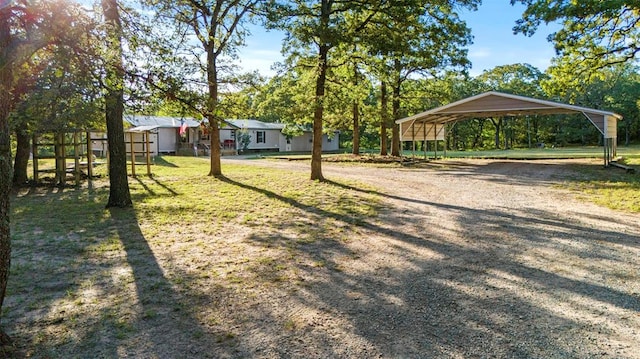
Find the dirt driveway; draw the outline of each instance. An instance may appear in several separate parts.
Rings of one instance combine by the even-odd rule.
[[[262,347],[256,343],[265,338],[248,335],[243,345],[261,350],[252,354],[259,357],[374,357],[397,358],[453,357],[466,358],[585,358],[589,357],[640,358],[640,216],[613,211],[590,203],[556,185],[579,174],[571,171],[570,163],[600,164],[591,160],[561,161],[504,161],[471,160],[433,163],[422,167],[396,169],[323,164],[325,178],[350,178],[374,186],[385,202],[386,208],[381,215],[363,226],[361,240],[347,242],[348,251],[334,254],[337,271],[316,274],[308,280],[312,285],[292,296],[268,300],[278,313],[294,318],[297,330],[289,335],[279,336]],[[244,161],[257,165],[309,171],[308,163],[281,161]]]

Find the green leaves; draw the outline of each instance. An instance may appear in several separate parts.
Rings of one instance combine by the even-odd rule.
[[[522,18],[516,22],[513,33],[533,34],[541,23],[562,22],[563,28],[548,38],[554,43],[559,56],[573,59],[575,63],[574,72],[592,72],[598,69],[620,63],[634,60],[640,51],[640,2],[629,0],[611,0],[607,1],[593,0],[570,1],[556,0],[511,0],[512,4],[519,2],[527,6]]]

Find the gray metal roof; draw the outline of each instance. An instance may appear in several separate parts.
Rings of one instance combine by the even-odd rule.
[[[466,119],[525,115],[538,114],[542,115],[555,114],[582,114],[598,128],[601,133],[615,132],[612,125],[608,129],[607,118],[613,119],[612,123],[622,119],[621,115],[611,112],[532,98],[498,92],[491,91],[461,100],[402,119],[396,121],[401,127],[401,133],[406,133],[415,123],[428,124],[442,124]]]
[[[200,122],[192,118],[188,118],[156,116],[127,115],[125,115],[124,120],[132,126],[136,127],[143,126],[155,126],[158,128],[180,128],[185,121],[188,127],[200,127]]]
[[[230,125],[239,129],[246,128],[244,129],[261,130],[281,130],[285,128],[285,124],[279,123],[273,123],[263,122],[258,120],[244,119],[235,119],[233,120],[224,120]]]
[[[132,132],[136,133],[140,132],[151,131],[155,130],[160,127],[156,125],[151,125],[149,126],[139,126],[126,129],[125,132]]]

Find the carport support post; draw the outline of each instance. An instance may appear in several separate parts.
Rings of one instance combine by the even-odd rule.
[[[437,137],[434,141],[434,156],[435,160],[437,160],[438,152],[438,142]]]
[[[427,138],[426,123],[423,122],[423,143],[424,159],[425,161],[428,159],[427,156]]]
[[[438,124],[434,123],[434,159],[437,160],[438,142],[437,125]]]
[[[415,141],[415,121],[412,125],[412,159],[415,159],[416,142]]]
[[[610,164],[614,159],[616,155],[616,138],[614,137],[607,137],[609,138],[604,138],[603,142],[604,144],[604,157],[605,167],[608,167]]]
[[[603,142],[604,158],[604,167],[608,167],[608,153],[607,138],[605,137],[603,137]]]
[[[448,130],[448,124],[443,124],[444,136],[444,152],[443,157],[446,158],[447,156],[448,138],[447,134]]]
[[[437,146],[437,139],[436,128],[436,124],[434,123],[431,127],[430,131],[433,131],[434,135],[434,146]],[[434,160],[437,160],[437,148],[435,148],[434,156]]]

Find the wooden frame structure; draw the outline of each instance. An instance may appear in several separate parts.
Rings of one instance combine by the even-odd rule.
[[[425,129],[430,125],[436,128],[453,122],[475,118],[485,118],[530,115],[581,114],[587,119],[599,130],[603,137],[604,151],[604,165],[608,167],[617,155],[617,121],[622,120],[622,116],[616,113],[521,96],[490,91],[396,121],[396,123],[400,128],[400,141],[431,140],[437,141],[444,138],[446,134]]]
[[[151,147],[150,135],[153,131],[157,131],[158,126],[139,126],[125,130],[125,134],[127,145],[127,154],[130,156],[131,170],[132,177],[136,177],[136,164],[137,154],[143,155],[144,163],[146,166],[147,172],[147,176],[152,176],[151,169]],[[140,134],[141,138],[137,140],[135,134]],[[141,147],[141,151],[137,149]]]
[[[83,174],[82,170],[86,168],[86,176],[90,182],[94,176],[93,169],[96,164],[93,157],[93,142],[107,142],[107,137],[91,137],[99,131],[91,131],[75,129],[68,129],[54,133],[48,132],[33,133],[31,147],[33,170],[33,180],[37,183],[40,179],[40,172],[54,172],[54,184],[64,186],[67,181],[67,176],[69,172],[73,173],[75,185],[80,185]],[[151,144],[150,135],[158,126],[140,126],[125,131],[126,152],[130,159],[132,176],[136,177],[136,160],[142,155],[148,176],[151,176]],[[55,159],[55,169],[44,169],[40,167],[39,160]],[[40,155],[40,151],[43,147],[52,148],[51,154]],[[69,160],[73,161],[73,166],[67,166]],[[107,165],[109,161],[108,151],[106,151]],[[142,139],[136,139],[136,134],[140,134]]]
[[[67,175],[70,169],[67,165],[67,160],[73,160],[73,166],[71,170],[74,175],[75,185],[77,186],[81,183],[82,169],[86,167],[87,171],[86,176],[90,181],[93,177],[93,168],[95,164],[93,160],[92,142],[96,140],[107,140],[105,139],[95,139],[91,138],[91,131],[75,129],[68,129],[63,131],[52,133],[36,133],[32,135],[31,151],[33,158],[33,178],[35,183],[39,182],[39,174],[42,172],[50,172],[50,170],[41,170],[39,164],[39,160],[46,159],[55,159],[54,178],[55,185],[66,185]],[[53,155],[40,155],[39,149],[43,147],[53,147]],[[81,162],[82,158],[86,158],[86,162]]]

